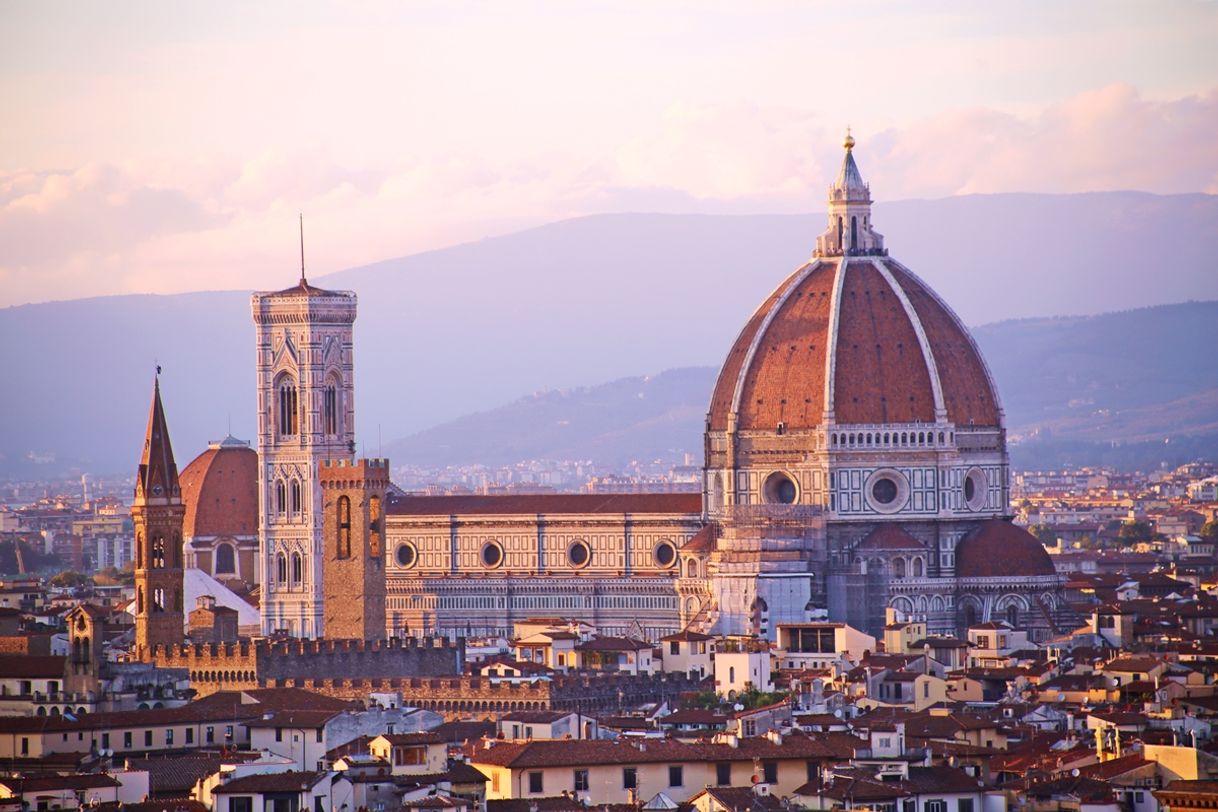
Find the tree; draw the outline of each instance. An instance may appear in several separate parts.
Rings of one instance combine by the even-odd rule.
[[[1218,543],[1218,519],[1206,522],[1199,531],[1200,538],[1207,542]]]
[[[1130,545],[1155,540],[1156,534],[1148,521],[1132,521],[1123,524],[1120,529],[1118,535],[1119,540],[1125,545]]]
[[[87,576],[72,570],[65,570],[56,574],[50,578],[49,583],[53,586],[64,588],[72,588],[91,583],[91,579]]]

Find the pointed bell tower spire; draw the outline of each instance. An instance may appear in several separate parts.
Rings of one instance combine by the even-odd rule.
[[[137,499],[163,499],[170,500],[180,498],[180,486],[159,388],[159,368],[158,366],[144,445],[138,472],[135,495]]]
[[[856,143],[848,127],[843,143],[845,155],[835,182],[829,189],[828,202],[828,228],[817,239],[815,257],[862,255],[884,255],[883,236],[871,228],[871,200],[869,187],[863,179],[853,155],[853,149]]]
[[[185,511],[159,387],[158,366],[147,428],[131,509],[135,539],[135,652],[138,659],[145,661],[153,660],[167,647],[183,642],[185,618],[183,604],[184,578],[182,540],[182,529]]]

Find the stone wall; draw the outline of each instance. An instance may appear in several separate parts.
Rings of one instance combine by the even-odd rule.
[[[304,688],[307,681],[325,687],[359,685],[361,699],[367,694],[362,685],[386,682],[405,677],[454,676],[464,669],[464,639],[451,642],[445,637],[404,640],[370,641],[294,640],[275,643],[242,641],[234,644],[198,644],[155,647],[150,658],[158,667],[187,669],[193,689],[202,697],[223,690],[237,690],[298,684]]]

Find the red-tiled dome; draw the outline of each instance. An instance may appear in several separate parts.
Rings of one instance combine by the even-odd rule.
[[[247,445],[230,437],[219,443],[214,443],[186,467],[179,476],[185,511],[183,533],[186,538],[217,536],[255,536],[258,530],[257,453]]]
[[[993,519],[986,522],[959,543],[956,550],[956,573],[958,577],[1006,577],[1055,575],[1056,570],[1051,558],[1037,538],[1022,528],[1002,519]]]
[[[897,262],[883,256],[818,257],[796,271],[755,311],[729,352],[711,399],[709,418],[710,430],[726,430],[730,413],[735,413],[737,430],[774,430],[781,422],[787,431],[813,428],[822,424],[828,402],[837,424],[935,423],[937,406],[958,426],[1000,426],[1000,408],[985,364],[973,340],[957,317],[925,284]]]

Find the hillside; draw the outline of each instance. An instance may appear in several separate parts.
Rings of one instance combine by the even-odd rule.
[[[358,432],[363,452],[376,452],[379,438],[399,437],[548,388],[582,386],[654,370],[716,365],[753,308],[784,276],[807,257],[824,216],[720,216],[636,214],[587,217],[312,279],[319,285],[356,289],[361,299],[356,331]],[[228,431],[249,440],[254,430],[253,332],[247,291],[162,296],[120,296],[0,309],[0,345],[5,348],[3,419],[0,423],[0,478],[88,471],[93,474],[132,470],[142,438],[154,364],[159,363],[175,448],[183,464]],[[937,289],[970,325],[1024,317],[1100,312],[1218,296],[1212,257],[1218,255],[1218,196],[1105,193],[1082,195],[991,195],[876,205],[876,217],[893,253]]]
[[[984,326],[974,331],[1002,391],[1016,465],[1029,467],[1097,463],[1144,467],[1206,455],[1218,459],[1218,353],[1218,301],[1155,307],[1090,317],[1015,320]],[[618,380],[598,386],[541,392],[496,409],[463,417],[386,446],[390,457],[426,465],[465,463],[505,464],[527,459],[592,459],[610,465],[691,453],[700,458],[703,419],[717,367],[698,367]]]

